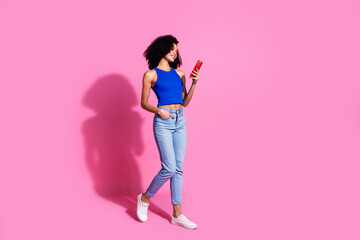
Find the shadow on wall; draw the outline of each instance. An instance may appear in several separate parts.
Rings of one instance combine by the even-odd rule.
[[[119,74],[109,74],[98,79],[85,93],[82,100],[83,105],[93,110],[95,115],[85,120],[82,125],[82,131],[84,142],[84,157],[86,166],[92,179],[95,191],[102,197],[126,208],[126,213],[135,220],[139,221],[136,215],[137,195],[143,192],[139,167],[135,156],[140,156],[143,152],[144,148],[142,132],[143,119],[132,108],[141,102],[137,100],[134,90],[127,78]],[[153,203],[149,209],[163,218],[170,221],[169,214]]]
[[[141,132],[143,120],[132,108],[139,104],[134,91],[127,78],[118,74],[110,74],[100,78],[88,89],[83,98],[83,105],[93,110],[95,115],[85,120],[82,125],[82,132],[84,141],[85,155],[85,162],[93,181],[93,185],[96,192],[101,196],[126,207],[134,206],[129,201],[142,191],[142,186],[139,168],[135,156],[139,156],[143,153],[144,147]]]

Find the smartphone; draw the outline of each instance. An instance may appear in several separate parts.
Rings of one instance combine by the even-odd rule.
[[[197,71],[199,71],[203,63],[202,61],[198,60],[193,69],[193,71],[197,69],[199,70]],[[192,74],[192,72],[190,76],[191,78]]]

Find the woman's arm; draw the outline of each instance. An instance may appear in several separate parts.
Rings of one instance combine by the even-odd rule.
[[[184,72],[182,72],[182,78],[181,76],[183,83],[183,105],[184,107],[188,106],[190,102],[192,97],[195,90],[196,84],[199,78],[199,74],[197,68],[196,71],[193,71],[194,76],[191,77],[193,80],[192,84],[189,90],[189,92],[187,92],[186,87],[186,77]]]
[[[166,118],[170,116],[173,118],[175,117],[171,114],[171,113],[166,110],[158,108],[148,103],[149,95],[150,95],[151,83],[154,78],[156,73],[152,72],[149,70],[144,73],[144,74],[142,82],[143,82],[142,90],[141,103],[141,107],[146,110],[160,115],[162,118]]]
[[[142,82],[142,90],[141,103],[141,107],[146,110],[154,113],[158,114],[159,110],[159,108],[155,107],[152,105],[148,103],[148,101],[150,93],[151,86],[151,82],[154,77],[154,74],[151,73],[151,71],[146,71],[144,74]]]

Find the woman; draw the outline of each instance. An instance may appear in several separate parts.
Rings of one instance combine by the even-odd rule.
[[[151,183],[145,192],[138,195],[137,200],[137,215],[140,221],[144,222],[147,221],[147,211],[150,200],[166,181],[170,179],[171,199],[173,207],[173,212],[170,223],[190,229],[196,229],[197,225],[193,222],[187,219],[181,212],[182,180],[183,173],[182,169],[185,153],[187,137],[183,106],[185,107],[189,104],[195,89],[199,76],[198,70],[192,72],[192,84],[188,93],[186,89],[186,77],[183,71],[177,69],[182,63],[177,46],[178,42],[176,38],[171,35],[165,35],[157,38],[150,44],[144,53],[144,55],[148,62],[149,70],[144,73],[141,102],[141,107],[150,112],[154,113],[153,128],[155,140],[159,151],[162,168],[153,179]],[[148,101],[151,87],[158,98],[158,102],[157,107],[152,106]]]

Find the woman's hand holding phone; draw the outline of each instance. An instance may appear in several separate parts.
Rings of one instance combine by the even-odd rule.
[[[200,76],[199,73],[199,72],[197,69],[192,71],[192,76],[191,77],[193,80],[193,84],[196,84]]]
[[[203,63],[202,61],[198,60],[194,67],[190,76],[190,78],[194,79],[193,80],[193,84],[197,84],[196,83],[198,80],[200,76],[199,71]]]

